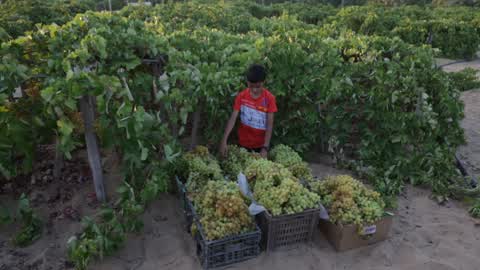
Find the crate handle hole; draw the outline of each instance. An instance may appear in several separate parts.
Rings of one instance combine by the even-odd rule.
[[[201,255],[203,250],[201,244],[199,243],[197,243],[197,247],[196,250],[197,256],[200,256]]]

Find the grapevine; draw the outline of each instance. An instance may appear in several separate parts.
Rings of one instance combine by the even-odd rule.
[[[165,190],[167,177],[162,174],[162,164],[172,161],[178,154],[192,111],[202,111],[204,139],[217,139],[223,134],[217,125],[227,119],[234,96],[244,87],[244,68],[255,61],[264,64],[269,69],[269,79],[266,85],[276,97],[280,110],[276,115],[273,143],[284,143],[303,150],[331,136],[338,136],[338,148],[351,148],[355,171],[367,171],[368,180],[384,195],[397,195],[406,181],[416,184],[428,184],[436,193],[447,194],[449,181],[457,176],[453,159],[455,149],[464,141],[460,122],[463,116],[463,107],[453,83],[468,82],[457,76],[448,76],[435,67],[433,47],[440,48],[442,55],[470,58],[478,49],[480,29],[478,8],[454,8],[408,7],[388,8],[368,6],[337,9],[323,5],[275,4],[269,7],[236,1],[217,4],[196,2],[163,4],[152,8],[128,7],[119,12],[88,12],[71,19],[76,11],[82,12],[93,7],[70,4],[67,12],[51,12],[47,8],[68,6],[62,1],[30,1],[36,5],[28,5],[28,1],[2,1],[0,12],[0,120],[0,173],[2,181],[27,172],[31,168],[35,146],[40,141],[51,141],[58,135],[59,147],[67,157],[82,143],[83,121],[76,102],[86,95],[95,96],[98,116],[95,127],[102,148],[120,150],[126,179],[132,186],[121,195],[127,195],[118,211],[120,221],[114,220],[101,228],[102,234],[88,232],[74,250],[77,266],[87,267],[88,258],[104,255],[104,249],[95,247],[91,239],[102,239],[112,231],[115,241],[136,224],[124,221],[140,213],[143,205]],[[274,214],[295,213],[314,206],[320,199],[341,214],[337,218],[355,224],[371,223],[377,219],[382,205],[373,194],[361,195],[370,199],[343,198],[343,193],[354,196],[348,184],[336,193],[320,195],[310,193],[299,184],[298,178],[312,180],[308,165],[286,147],[271,152],[272,161],[254,159],[244,160],[243,153],[230,155],[222,166],[230,180],[244,170],[253,188],[255,198]],[[202,149],[183,156],[179,164],[193,194],[202,192],[210,181],[219,182],[224,179],[218,162]],[[202,217],[212,239],[238,228],[208,214]],[[161,73],[152,75],[145,60],[162,58]],[[20,85],[26,95],[20,99],[14,98],[15,89]],[[141,196],[133,196],[129,189],[136,191]],[[108,244],[105,250],[120,246]]]
[[[37,240],[41,236],[42,230],[42,223],[38,216],[34,212],[30,205],[29,199],[23,193],[19,201],[19,207],[18,211],[19,213],[19,217],[23,224],[21,229],[18,233],[14,238],[14,243],[18,246],[23,247],[27,246]]]

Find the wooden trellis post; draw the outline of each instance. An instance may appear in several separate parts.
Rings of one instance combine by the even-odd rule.
[[[89,163],[92,173],[94,184],[97,200],[101,202],[105,202],[106,200],[103,175],[100,152],[98,145],[94,127],[95,117],[95,104],[94,97],[87,95],[82,97],[80,101],[80,105],[85,127],[85,138],[87,149]]]

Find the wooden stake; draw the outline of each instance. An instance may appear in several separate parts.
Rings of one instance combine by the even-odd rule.
[[[100,153],[94,128],[95,114],[95,102],[93,96],[83,96],[80,101],[80,105],[84,121],[85,131],[85,141],[86,141],[88,157],[90,168],[92,172],[94,183],[97,200],[101,202],[105,202],[106,198],[104,184]]]
[[[190,150],[191,150],[197,146],[198,142],[198,132],[201,120],[201,115],[202,107],[201,103],[196,110],[193,115],[193,122],[192,129],[190,146]]]
[[[64,167],[64,156],[59,146],[60,144],[60,139],[57,135],[55,145],[56,147],[55,152],[55,156],[53,172],[54,179],[57,180],[60,178],[62,168]]]

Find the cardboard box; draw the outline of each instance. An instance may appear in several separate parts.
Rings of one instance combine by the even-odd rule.
[[[338,251],[344,251],[356,248],[373,244],[384,240],[388,238],[389,233],[392,223],[393,215],[388,215],[383,218],[373,225],[364,227],[361,234],[359,234],[358,229],[356,225],[337,225],[325,220],[320,220],[319,225],[320,229],[324,234],[327,239],[334,247]]]

